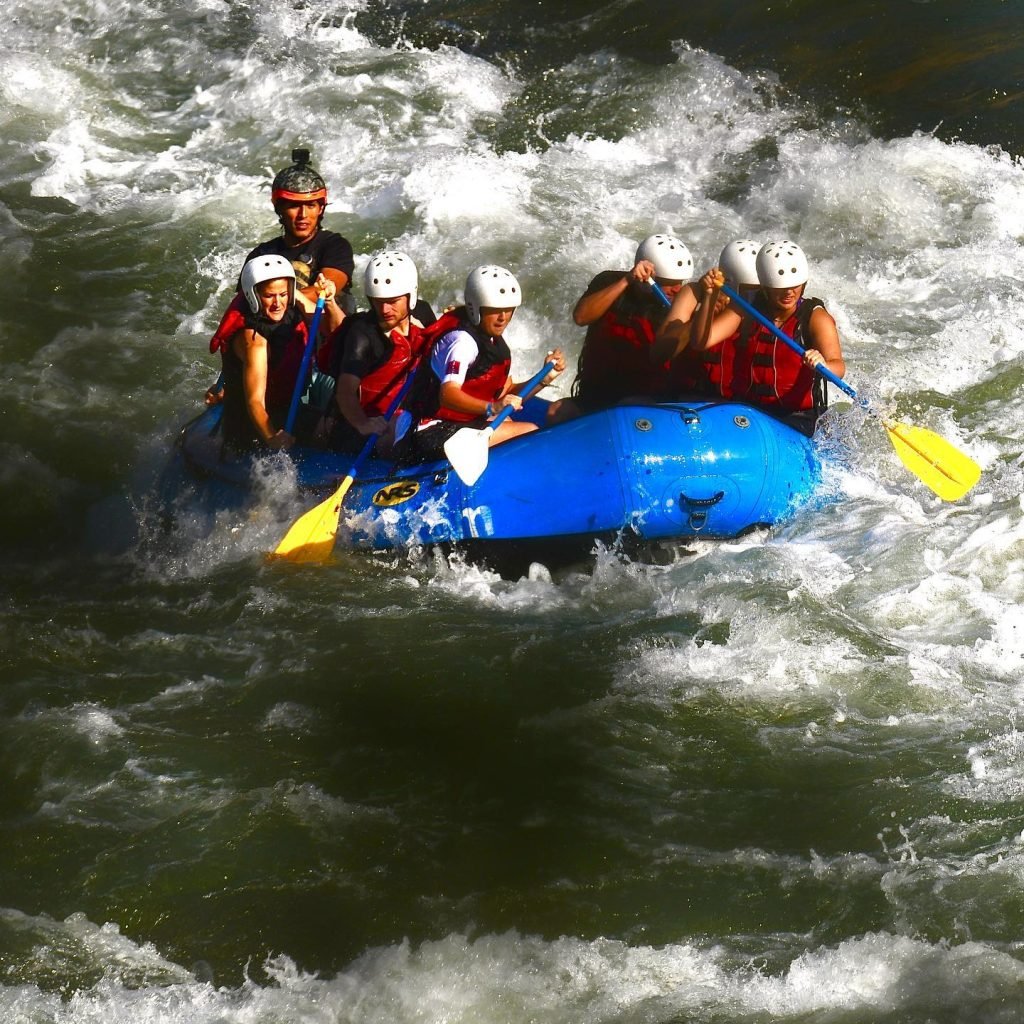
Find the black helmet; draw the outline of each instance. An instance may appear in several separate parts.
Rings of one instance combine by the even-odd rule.
[[[310,154],[308,149],[301,148],[292,150],[292,164],[278,172],[272,184],[272,202],[276,204],[278,200],[305,201],[320,200],[326,205],[327,193],[326,183],[319,173],[309,164]]]

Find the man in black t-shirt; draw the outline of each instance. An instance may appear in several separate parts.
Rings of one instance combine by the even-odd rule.
[[[331,447],[338,451],[359,452],[370,436],[379,437],[378,451],[388,454],[393,442],[393,404],[397,401],[410,374],[416,372],[429,344],[423,330],[437,319],[430,306],[418,297],[418,275],[414,262],[404,253],[390,249],[372,256],[365,273],[365,292],[372,309],[347,318],[338,334],[332,354],[330,371],[336,379],[336,398],[335,419],[330,438]]]
[[[292,152],[293,163],[279,172],[273,181],[271,199],[282,226],[282,235],[261,243],[249,253],[246,262],[261,255],[279,255],[289,260],[295,269],[297,287],[315,300],[312,283],[320,272],[334,282],[339,295],[349,288],[354,267],[353,251],[349,241],[339,234],[321,228],[328,194],[325,181],[309,163],[309,150],[297,149]]]
[[[339,234],[321,228],[327,199],[326,182],[309,163],[309,150],[296,148],[292,153],[293,163],[277,174],[272,185],[271,198],[282,227],[282,234],[255,247],[246,257],[245,264],[259,256],[273,255],[282,257],[292,264],[296,277],[296,289],[315,302],[317,295],[313,283],[320,273],[335,284],[339,304],[345,312],[351,311],[350,284],[354,266],[353,250],[349,241]],[[212,352],[218,340],[234,331],[238,318],[243,315],[244,303],[240,291],[235,296],[225,313],[211,343]],[[206,392],[206,404],[215,404],[222,399],[223,377]]]

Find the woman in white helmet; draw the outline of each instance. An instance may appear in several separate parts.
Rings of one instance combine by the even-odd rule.
[[[331,428],[330,446],[338,451],[359,452],[370,435],[378,436],[378,451],[385,455],[392,445],[393,431],[385,415],[410,374],[416,371],[430,342],[424,328],[434,323],[436,318],[431,307],[418,297],[418,271],[412,259],[402,251],[390,250],[375,254],[370,260],[364,273],[364,291],[372,309],[347,317],[334,343],[329,371],[336,379],[335,402],[337,413]]]
[[[239,282],[245,306],[238,329],[217,343],[222,355],[224,389],[223,432],[227,450],[240,454],[262,448],[277,449],[290,447],[296,438],[283,429],[300,369],[308,335],[308,320],[317,304],[297,289],[294,269],[286,258],[269,254],[246,262]],[[321,274],[315,284],[326,300],[319,333],[322,338],[339,326],[345,316],[335,300],[335,284]]]
[[[650,281],[655,281],[670,300],[689,305],[691,313],[697,297],[685,285],[693,276],[693,260],[686,246],[678,238],[667,234],[653,234],[642,241],[635,252],[633,268],[625,271],[603,271],[595,276],[573,310],[574,323],[587,328],[573,389],[573,400],[561,403],[559,419],[606,407],[631,397],[667,397],[672,387],[666,362],[652,352],[656,330],[667,314],[664,302],[653,292]]]
[[[504,334],[523,298],[519,282],[508,269],[494,265],[484,265],[471,271],[465,285],[465,305],[441,320],[452,326],[438,338],[430,354],[429,373],[417,379],[415,409],[420,419],[418,429],[410,433],[409,440],[414,456],[423,460],[441,457],[444,442],[463,426],[484,426],[507,406],[517,411],[528,396],[520,393],[524,383],[514,383],[511,374],[511,353]],[[535,424],[506,417],[488,440],[491,446],[538,428]],[[556,366],[542,384],[550,384],[564,369],[564,356],[557,348],[547,355]]]
[[[789,240],[769,241],[758,250],[755,265],[759,287],[752,304],[781,331],[798,342],[805,350],[802,357],[781,341],[760,322],[731,306],[716,314],[710,324],[706,323],[725,278],[721,268],[714,268],[701,279],[701,288],[707,298],[693,321],[693,346],[705,352],[721,349],[719,394],[759,404],[790,419],[795,425],[809,433],[827,401],[823,380],[813,367],[823,365],[840,377],[845,376],[845,363],[835,322],[820,299],[804,297],[810,269],[801,247]]]

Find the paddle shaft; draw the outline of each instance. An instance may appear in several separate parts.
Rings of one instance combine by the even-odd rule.
[[[648,282],[653,292],[666,308],[670,307],[672,304],[671,300],[654,278],[652,277]]]
[[[317,300],[310,324],[304,352],[289,409],[284,429],[286,433],[293,434],[301,396],[305,389],[306,379],[312,361],[312,357],[316,347],[316,338],[325,302],[322,294]]]
[[[547,362],[536,374],[521,387],[521,395],[526,396],[541,384],[543,380],[555,367],[554,362]],[[506,405],[486,427],[495,430],[514,410],[511,405]]]

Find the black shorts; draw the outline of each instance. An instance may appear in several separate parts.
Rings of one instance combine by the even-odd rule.
[[[439,420],[419,430],[409,430],[395,449],[395,458],[406,464],[434,461],[445,458],[444,443],[462,428],[483,429],[489,424],[485,417],[479,417],[471,421],[463,422]]]

